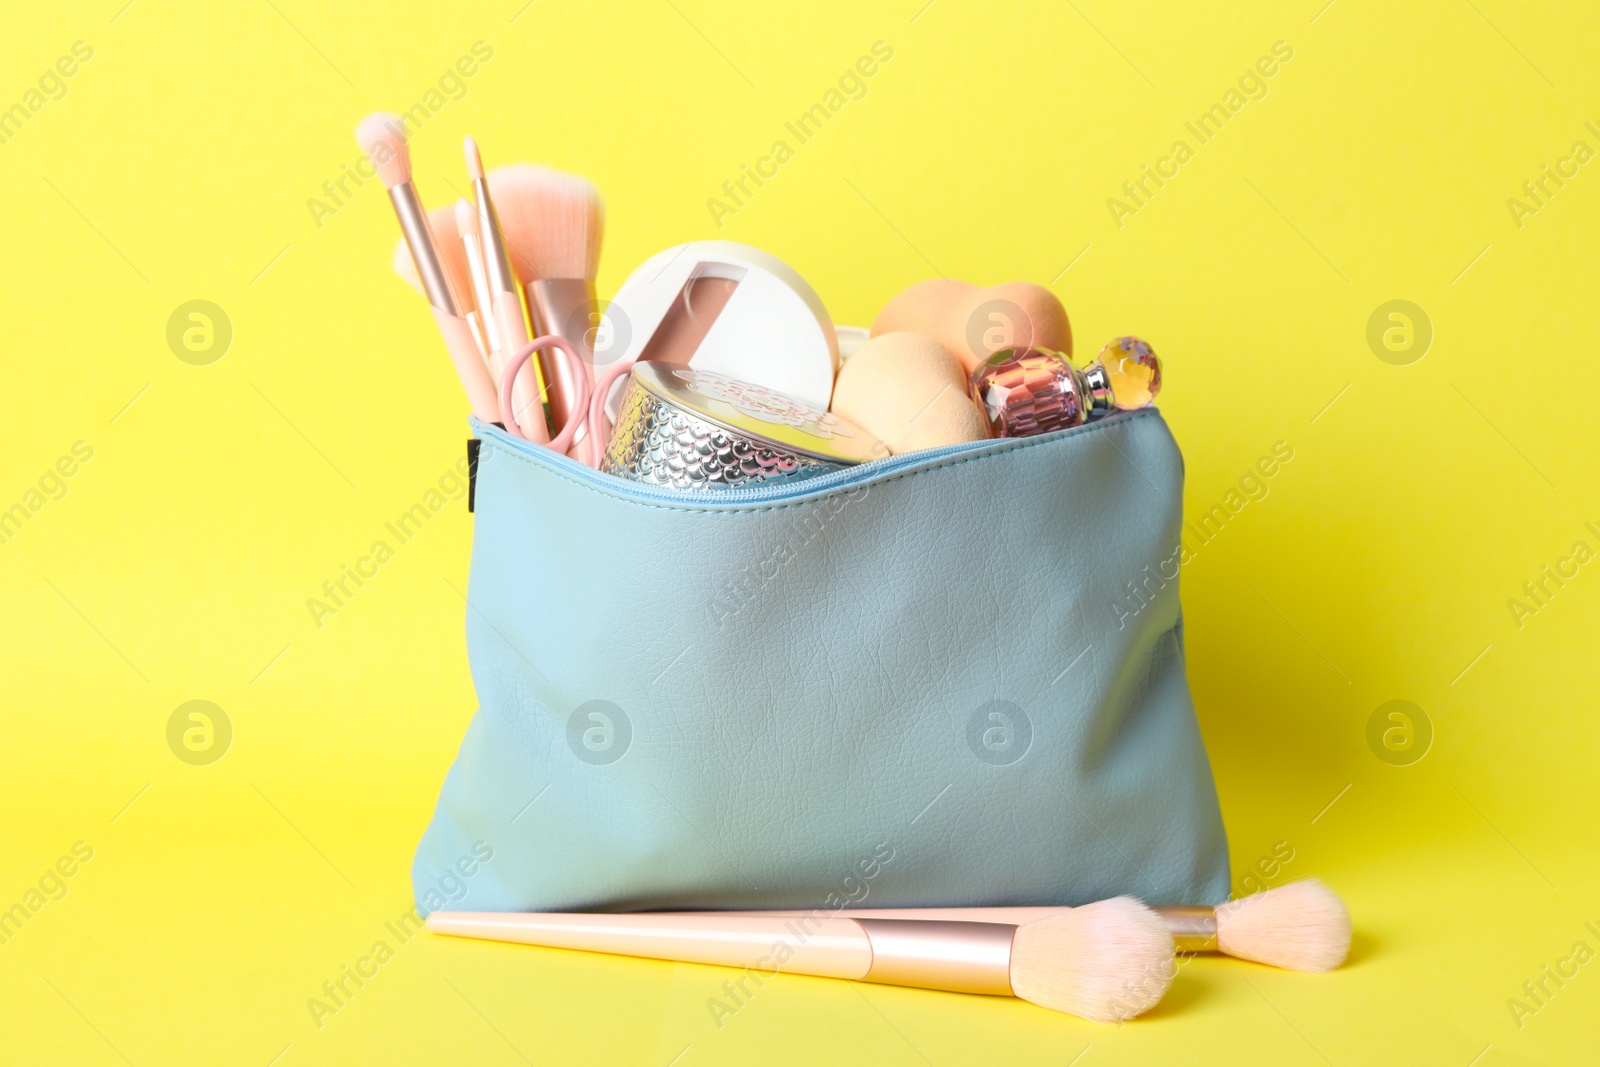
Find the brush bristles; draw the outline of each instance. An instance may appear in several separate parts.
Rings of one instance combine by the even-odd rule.
[[[468,136],[464,140],[464,153],[469,179],[474,182],[484,177],[484,171],[481,154],[474,137]]]
[[[524,163],[495,168],[487,177],[514,271],[526,282],[538,279],[585,279],[591,281],[596,277],[603,233],[603,204],[595,184],[582,177]]]
[[[374,166],[385,188],[390,189],[410,181],[412,172],[406,141],[405,127],[401,119],[392,113],[377,112],[368,116],[359,123],[355,131],[356,140]]]
[[[1068,910],[1018,927],[1014,937],[1010,971],[1013,990],[1018,996],[1036,1004],[1098,1022],[1116,1022],[1137,1016],[1158,1002],[1174,976],[1174,942],[1165,920],[1133,898],[1123,896]]]
[[[1307,879],[1217,906],[1218,948],[1228,955],[1295,971],[1324,972],[1338,967],[1347,957],[1352,935],[1351,917],[1339,897],[1316,879]]]
[[[429,211],[428,216],[440,260],[463,311],[473,308],[471,277],[457,224],[457,205],[444,205]],[[420,294],[426,295],[409,248],[403,236],[397,243],[392,254],[392,266],[395,273]]]

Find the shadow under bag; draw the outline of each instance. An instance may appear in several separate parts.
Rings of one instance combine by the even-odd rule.
[[[1177,577],[1183,468],[1176,442],[1151,408],[1039,437],[984,441],[898,456],[808,480],[717,492],[673,492],[619,480],[482,424],[466,639],[479,702],[412,870],[419,910],[577,910],[873,906],[1075,905],[1126,893],[1152,904],[1216,904],[1228,898],[1227,841],[1185,674]]]

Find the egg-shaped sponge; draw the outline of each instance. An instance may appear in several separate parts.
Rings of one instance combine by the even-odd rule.
[[[1067,314],[1059,299],[1046,287],[1026,282],[1012,282],[985,288],[949,279],[934,279],[914,284],[893,297],[876,317],[871,330],[873,337],[899,331],[914,331],[933,338],[959,358],[968,374],[994,351],[1010,347],[1043,347],[1071,355],[1072,337]]]
[[[873,433],[893,454],[990,437],[987,422],[967,394],[966,373],[960,361],[934,339],[920,334],[902,331],[875,336],[860,346],[841,367],[835,385],[831,410]]]

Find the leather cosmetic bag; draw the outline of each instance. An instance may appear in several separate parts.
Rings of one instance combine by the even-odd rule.
[[[1228,898],[1226,836],[1186,680],[1177,576],[1183,466],[1177,446],[1158,412],[1150,408],[1044,436],[985,441],[896,456],[807,480],[723,491],[679,492],[623,481],[479,423],[475,537],[465,621],[478,706],[418,851],[413,872],[419,910],[606,910],[871,906],[1075,905],[1126,893],[1152,904],[1216,904]]]

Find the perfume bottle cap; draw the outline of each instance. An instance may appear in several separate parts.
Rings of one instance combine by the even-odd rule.
[[[1114,406],[1121,410],[1131,410],[1149,406],[1160,392],[1162,381],[1160,361],[1149,344],[1138,337],[1127,336],[1114,339],[1101,350],[1096,363],[1104,369]]]

